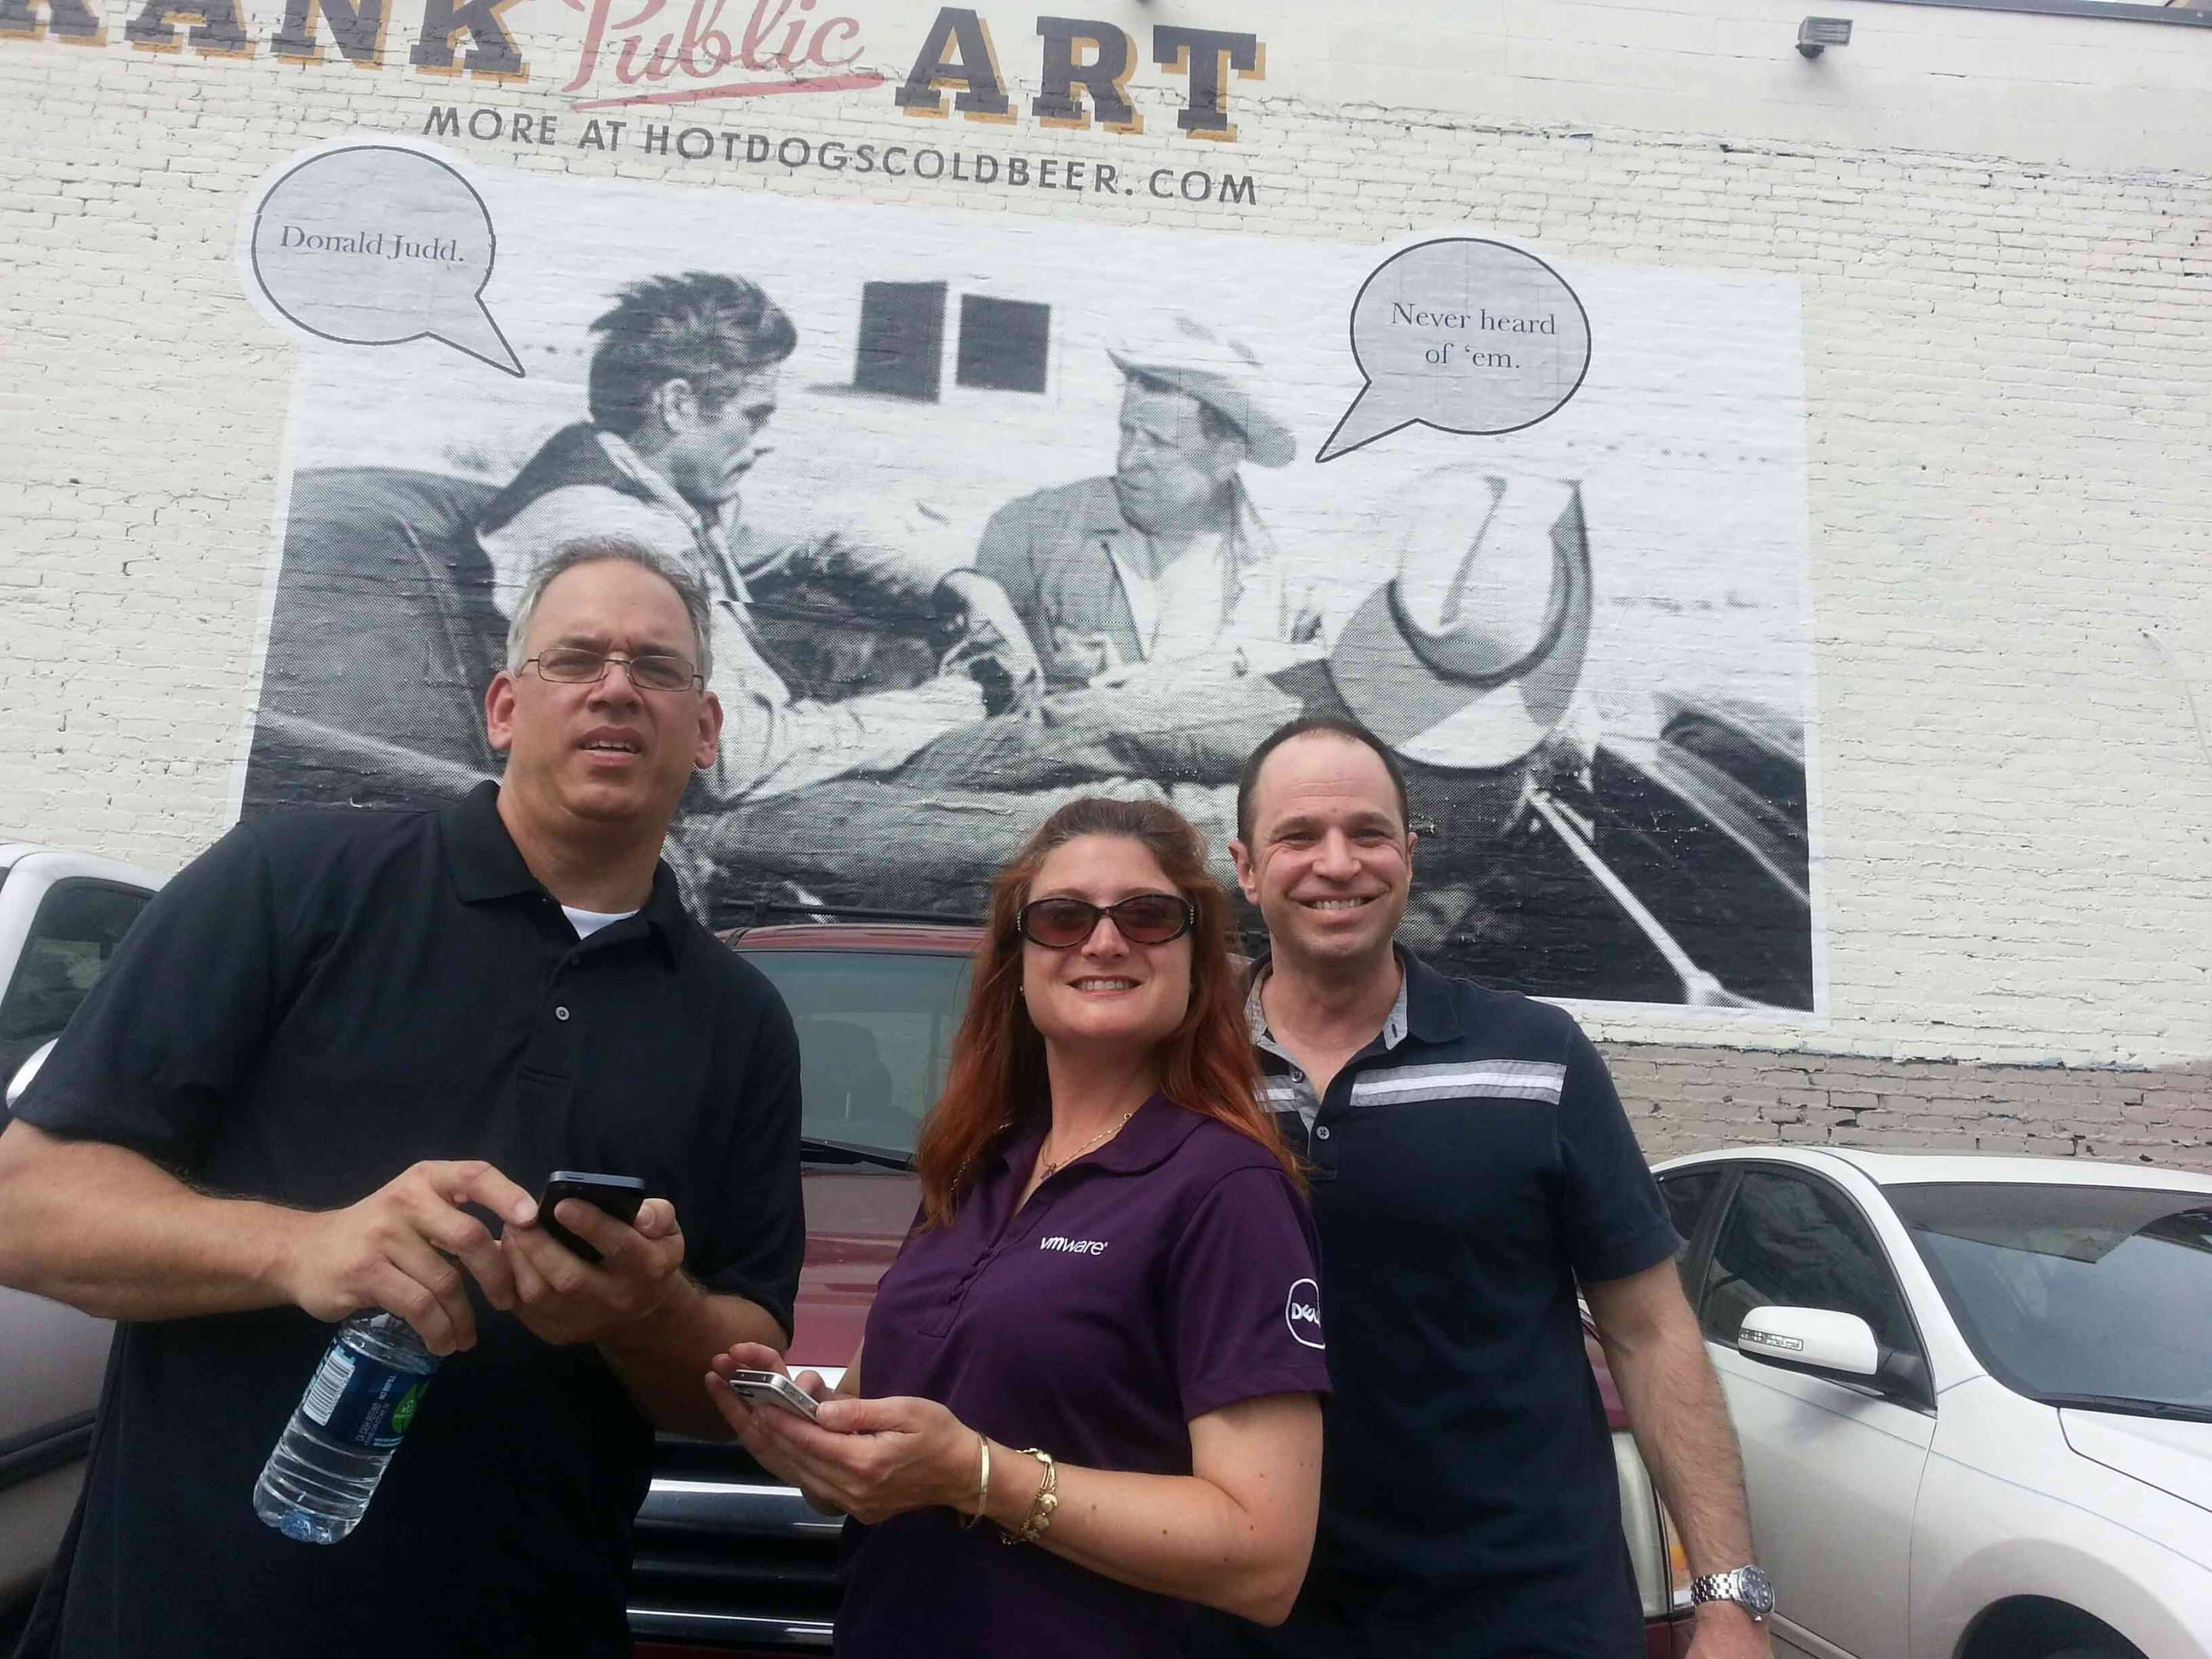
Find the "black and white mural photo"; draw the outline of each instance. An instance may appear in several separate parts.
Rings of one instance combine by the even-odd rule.
[[[696,778],[671,847],[691,898],[715,924],[850,911],[974,919],[989,873],[1059,799],[1097,790],[1164,794],[1209,832],[1225,878],[1237,768],[1259,738],[1299,713],[1349,713],[1382,734],[1407,767],[1420,842],[1407,939],[1449,968],[1505,987],[1583,1001],[1818,1011],[1822,1007],[1804,443],[1797,284],[1764,276],[1540,262],[1459,226],[1385,246],[1352,246],[471,169],[467,188],[497,239],[471,266],[476,207],[453,198],[451,230],[404,239],[443,325],[313,322],[316,243],[383,235],[380,204],[346,191],[347,229],[273,189],[254,241],[263,292],[305,328],[243,809],[437,801],[499,771],[482,730],[483,690],[506,656],[507,611],[538,559],[580,536],[640,540],[700,573],[714,599],[712,686],[727,711],[720,757]],[[1452,240],[1486,250],[1464,276],[1392,254]]]

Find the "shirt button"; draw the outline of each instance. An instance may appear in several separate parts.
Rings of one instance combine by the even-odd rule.
[[[565,1006],[556,1006],[554,1011],[556,1019],[564,1022],[568,1021],[571,1017],[569,1008]]]
[[[1325,1140],[1330,1138],[1330,1129],[1326,1126],[1319,1126],[1316,1131],[1316,1134],[1318,1139]]]

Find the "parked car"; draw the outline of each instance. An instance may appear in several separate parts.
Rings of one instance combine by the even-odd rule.
[[[0,1287],[0,1644],[46,1571],[71,1512],[82,1477],[111,1333],[109,1325],[54,1302]],[[23,844],[0,845],[0,1079],[14,1079],[58,1034],[162,878],[150,872],[102,858]],[[0,1128],[10,1115],[0,1107]]]
[[[803,1059],[808,1241],[789,1360],[836,1379],[859,1343],[877,1280],[893,1258],[918,1206],[917,1185],[907,1165],[921,1119],[934,1100],[965,1000],[968,960],[978,938],[973,928],[890,923],[817,922],[742,931],[732,944],[775,981],[794,1017]],[[841,1523],[807,1509],[795,1491],[760,1468],[738,1447],[663,1436],[652,1491],[638,1516],[629,1613],[640,1659],[708,1659],[826,1652],[838,1595],[833,1567]],[[1586,1328],[1586,1346],[1604,1394],[1613,1437],[1625,1525],[1644,1604],[1649,1659],[1668,1659],[1688,1650],[1687,1574],[1623,1415],[1594,1336]]]
[[[1680,1261],[1741,1440],[1757,1552],[1778,1586],[1778,1652],[1828,1659],[2206,1659],[2212,1655],[2212,1178],[2171,1170],[2073,1160],[1769,1147],[1696,1155],[1660,1165],[1658,1182],[1687,1245]]]

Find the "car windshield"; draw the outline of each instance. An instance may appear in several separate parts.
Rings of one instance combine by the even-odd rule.
[[[856,1162],[834,1148],[870,1149],[904,1156],[913,1151],[919,1127],[941,1088],[951,1042],[965,1006],[969,963],[963,956],[852,951],[769,950],[743,953],[775,981],[793,1016],[800,1048],[805,1133],[810,1161]]]
[[[2049,1401],[2194,1414],[2212,1408],[2212,1195],[2179,1191],[2031,1183],[1945,1184],[1892,1186],[1885,1189],[1974,1352],[1994,1376],[2017,1392]]]

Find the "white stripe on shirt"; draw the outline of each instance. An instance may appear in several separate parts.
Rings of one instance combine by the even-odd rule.
[[[1557,1063],[1510,1060],[1462,1061],[1384,1069],[1363,1073],[1354,1079],[1350,1097],[1352,1105],[1373,1106],[1460,1097],[1533,1098],[1557,1104],[1564,1090],[1565,1066]]]

